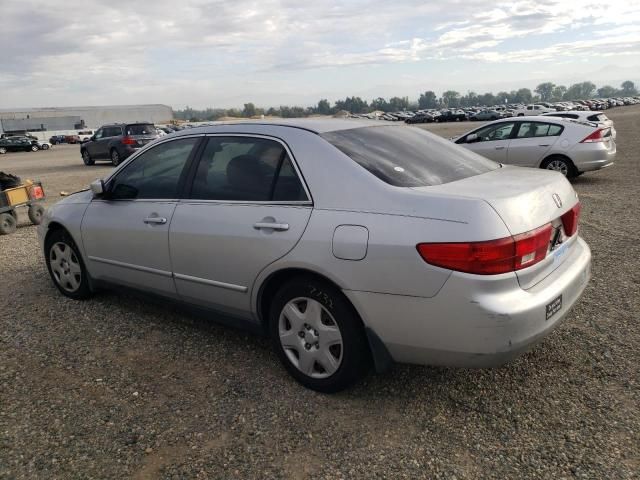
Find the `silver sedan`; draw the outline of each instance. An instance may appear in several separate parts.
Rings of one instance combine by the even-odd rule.
[[[581,295],[590,276],[590,250],[578,234],[579,203],[573,187],[559,173],[502,166],[418,128],[356,120],[302,120],[278,123],[235,123],[196,128],[168,135],[143,148],[106,178],[50,207],[38,231],[50,276],[62,295],[82,300],[101,288],[117,287],[145,292],[195,308],[214,319],[268,334],[281,361],[291,375],[305,386],[327,393],[343,389],[363,376],[372,364],[380,372],[396,362],[473,367],[495,366],[512,359],[553,330]]]
[[[556,170],[568,177],[573,177],[588,171],[596,170],[613,165],[616,153],[616,147],[611,127],[596,123],[569,119],[534,116],[505,119],[492,122],[453,139],[455,143],[497,162],[511,165]]]

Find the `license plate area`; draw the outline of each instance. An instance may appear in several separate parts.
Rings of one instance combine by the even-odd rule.
[[[549,320],[551,318],[562,309],[562,294],[554,299],[546,305],[546,320]]]

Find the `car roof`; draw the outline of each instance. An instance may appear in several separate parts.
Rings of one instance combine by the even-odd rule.
[[[176,135],[187,135],[197,133],[214,133],[218,131],[219,127],[232,126],[250,126],[283,127],[294,128],[306,130],[316,134],[367,127],[394,126],[394,124],[384,123],[375,120],[357,119],[341,119],[340,118],[306,118],[263,120],[251,120],[229,121],[214,122],[210,125],[199,127],[195,127],[173,133]]]

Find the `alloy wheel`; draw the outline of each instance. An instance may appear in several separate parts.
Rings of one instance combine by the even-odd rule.
[[[569,170],[569,168],[565,161],[559,160],[553,160],[548,163],[546,168],[550,170],[561,172],[564,176],[568,176]]]
[[[288,302],[283,308],[279,318],[278,329],[280,343],[289,361],[299,370],[306,375],[313,378],[327,378],[334,374],[341,365],[343,356],[343,341],[339,326],[329,311],[319,302],[313,299],[305,297],[298,297]]]

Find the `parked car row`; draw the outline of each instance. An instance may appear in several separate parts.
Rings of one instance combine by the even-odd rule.
[[[412,111],[392,112],[375,112],[364,114],[350,114],[349,118],[357,118],[393,121],[402,121],[409,124],[472,120],[485,121],[511,117],[522,116],[540,115],[548,113],[571,111],[600,111],[618,106],[629,105],[640,103],[640,96],[633,97],[554,102],[541,102],[527,105],[521,104],[511,104],[441,109],[425,109]]]
[[[30,151],[33,152],[40,150],[46,150],[51,147],[51,143],[41,141],[30,136],[8,136],[0,139],[0,154],[4,154],[8,152]]]

